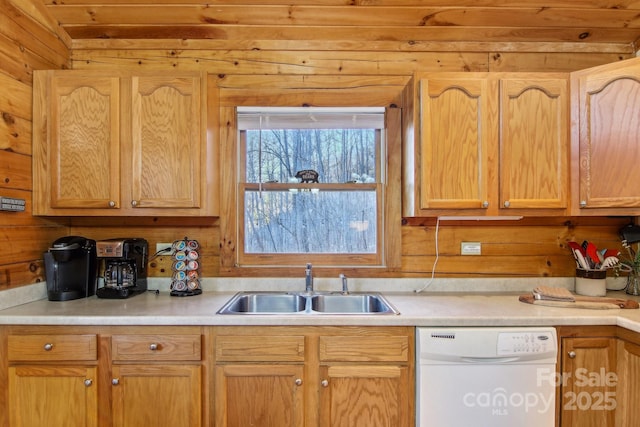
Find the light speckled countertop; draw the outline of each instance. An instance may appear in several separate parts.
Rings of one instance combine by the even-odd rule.
[[[570,325],[618,325],[640,333],[640,310],[609,309],[601,310],[547,307],[526,304],[517,300],[522,291],[474,292],[442,292],[437,289],[418,293],[408,291],[398,292],[383,292],[386,298],[400,311],[401,315],[340,315],[318,314],[264,315],[217,315],[216,313],[236,291],[206,291],[201,295],[189,297],[172,297],[159,286],[160,294],[150,292],[124,300],[111,300],[94,297],[64,302],[52,302],[44,298],[0,310],[0,324],[59,325],[356,325],[399,326],[547,326]],[[629,297],[623,292],[609,292],[608,296],[623,298]]]

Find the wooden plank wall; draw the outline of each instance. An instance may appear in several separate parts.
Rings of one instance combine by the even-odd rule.
[[[67,234],[77,234],[96,239],[140,236],[148,239],[152,250],[157,242],[169,242],[186,236],[199,240],[202,246],[205,276],[219,276],[220,233],[217,219],[105,218],[46,219],[31,217],[31,70],[44,68],[170,70],[203,69],[216,75],[259,80],[268,75],[316,76],[320,82],[335,75],[352,76],[408,76],[417,71],[570,71],[628,58],[629,53],[575,49],[575,53],[553,52],[539,44],[509,44],[502,52],[492,44],[475,43],[408,46],[393,42],[341,42],[328,46],[318,42],[194,40],[70,40],[35,2],[28,0],[0,0],[0,109],[2,116],[0,123],[0,194],[25,199],[28,207],[24,213],[0,213],[0,289],[19,286],[43,279],[42,254],[53,240]],[[439,256],[437,276],[572,276],[573,262],[566,248],[566,240],[592,239],[603,247],[617,245],[617,229],[630,218],[536,218],[514,223],[442,223],[439,229]],[[410,219],[403,227],[402,271],[386,274],[397,277],[425,277],[430,275],[435,255],[435,220],[431,218]],[[460,241],[482,241],[484,254],[479,257],[460,257]],[[150,276],[170,276],[170,257],[159,257],[150,263]],[[246,274],[283,275],[282,269],[271,273],[250,271]],[[294,270],[284,275],[298,276],[300,272]]]
[[[0,195],[26,200],[25,212],[0,212],[0,290],[37,282],[44,279],[42,254],[53,240],[69,233],[69,226],[64,221],[35,218],[31,215],[32,184],[31,161],[32,71],[36,69],[59,68],[70,68],[69,40],[64,41],[64,34],[57,34],[56,30],[38,9],[25,0],[24,4],[0,0]]]

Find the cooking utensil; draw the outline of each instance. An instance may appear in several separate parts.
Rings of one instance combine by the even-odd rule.
[[[613,256],[608,256],[610,257],[605,258],[600,267],[601,270],[607,269],[615,266],[619,264],[619,260],[618,258]]]
[[[583,269],[587,270],[591,269],[586,259],[583,255],[581,251],[577,249],[575,249],[574,251],[573,249],[574,256],[578,263],[579,267]]]
[[[586,250],[588,259],[590,261],[590,265],[594,268],[598,269],[600,266],[600,261],[598,253],[597,248],[592,242],[587,242],[587,246]]]
[[[530,304],[557,307],[577,308],[596,309],[638,309],[640,306],[637,301],[614,298],[602,297],[574,296],[575,300],[574,302],[568,301],[559,301],[535,299],[534,294],[528,294],[519,296],[519,301]]]
[[[568,241],[568,245],[571,249],[580,251],[584,256],[586,253],[582,247],[581,245],[574,241],[570,241],[569,243]]]

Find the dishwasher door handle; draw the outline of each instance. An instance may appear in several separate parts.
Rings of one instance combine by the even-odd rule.
[[[506,363],[510,363],[519,361],[521,359],[518,357],[462,357],[459,359],[463,362],[473,364],[485,364],[490,363],[495,364]]]

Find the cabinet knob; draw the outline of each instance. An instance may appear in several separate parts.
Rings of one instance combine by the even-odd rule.
[[[114,385],[119,385],[119,379],[117,378],[113,378],[111,382],[113,386]]]
[[[579,204],[581,208],[585,208],[587,206],[587,202],[585,200],[581,200],[579,203]]]
[[[300,386],[301,386],[303,382],[302,379],[299,378],[295,380],[295,385]]]
[[[325,379],[321,381],[322,388],[323,387],[328,387],[329,383],[329,381]]]
[[[570,351],[568,352],[568,356],[570,359],[574,359],[576,356],[576,355],[575,351]]]
[[[112,208],[116,207],[116,205],[115,201],[109,201],[108,204],[108,206]]]
[[[131,202],[131,206],[134,207],[135,207],[139,204],[138,203],[136,200],[132,200]]]
[[[482,204],[482,208],[486,208],[485,209],[489,207],[489,202],[487,201],[483,201]]]
[[[90,387],[92,385],[93,381],[90,379],[86,379],[84,380],[84,384],[86,387]]]
[[[157,343],[151,343],[149,346],[149,350],[154,351],[158,350],[159,346]]]
[[[53,344],[51,343],[46,343],[43,347],[45,351],[51,351],[53,348]]]
[[[504,202],[504,206],[505,208],[509,208],[510,206],[510,200],[509,202],[508,200]]]

